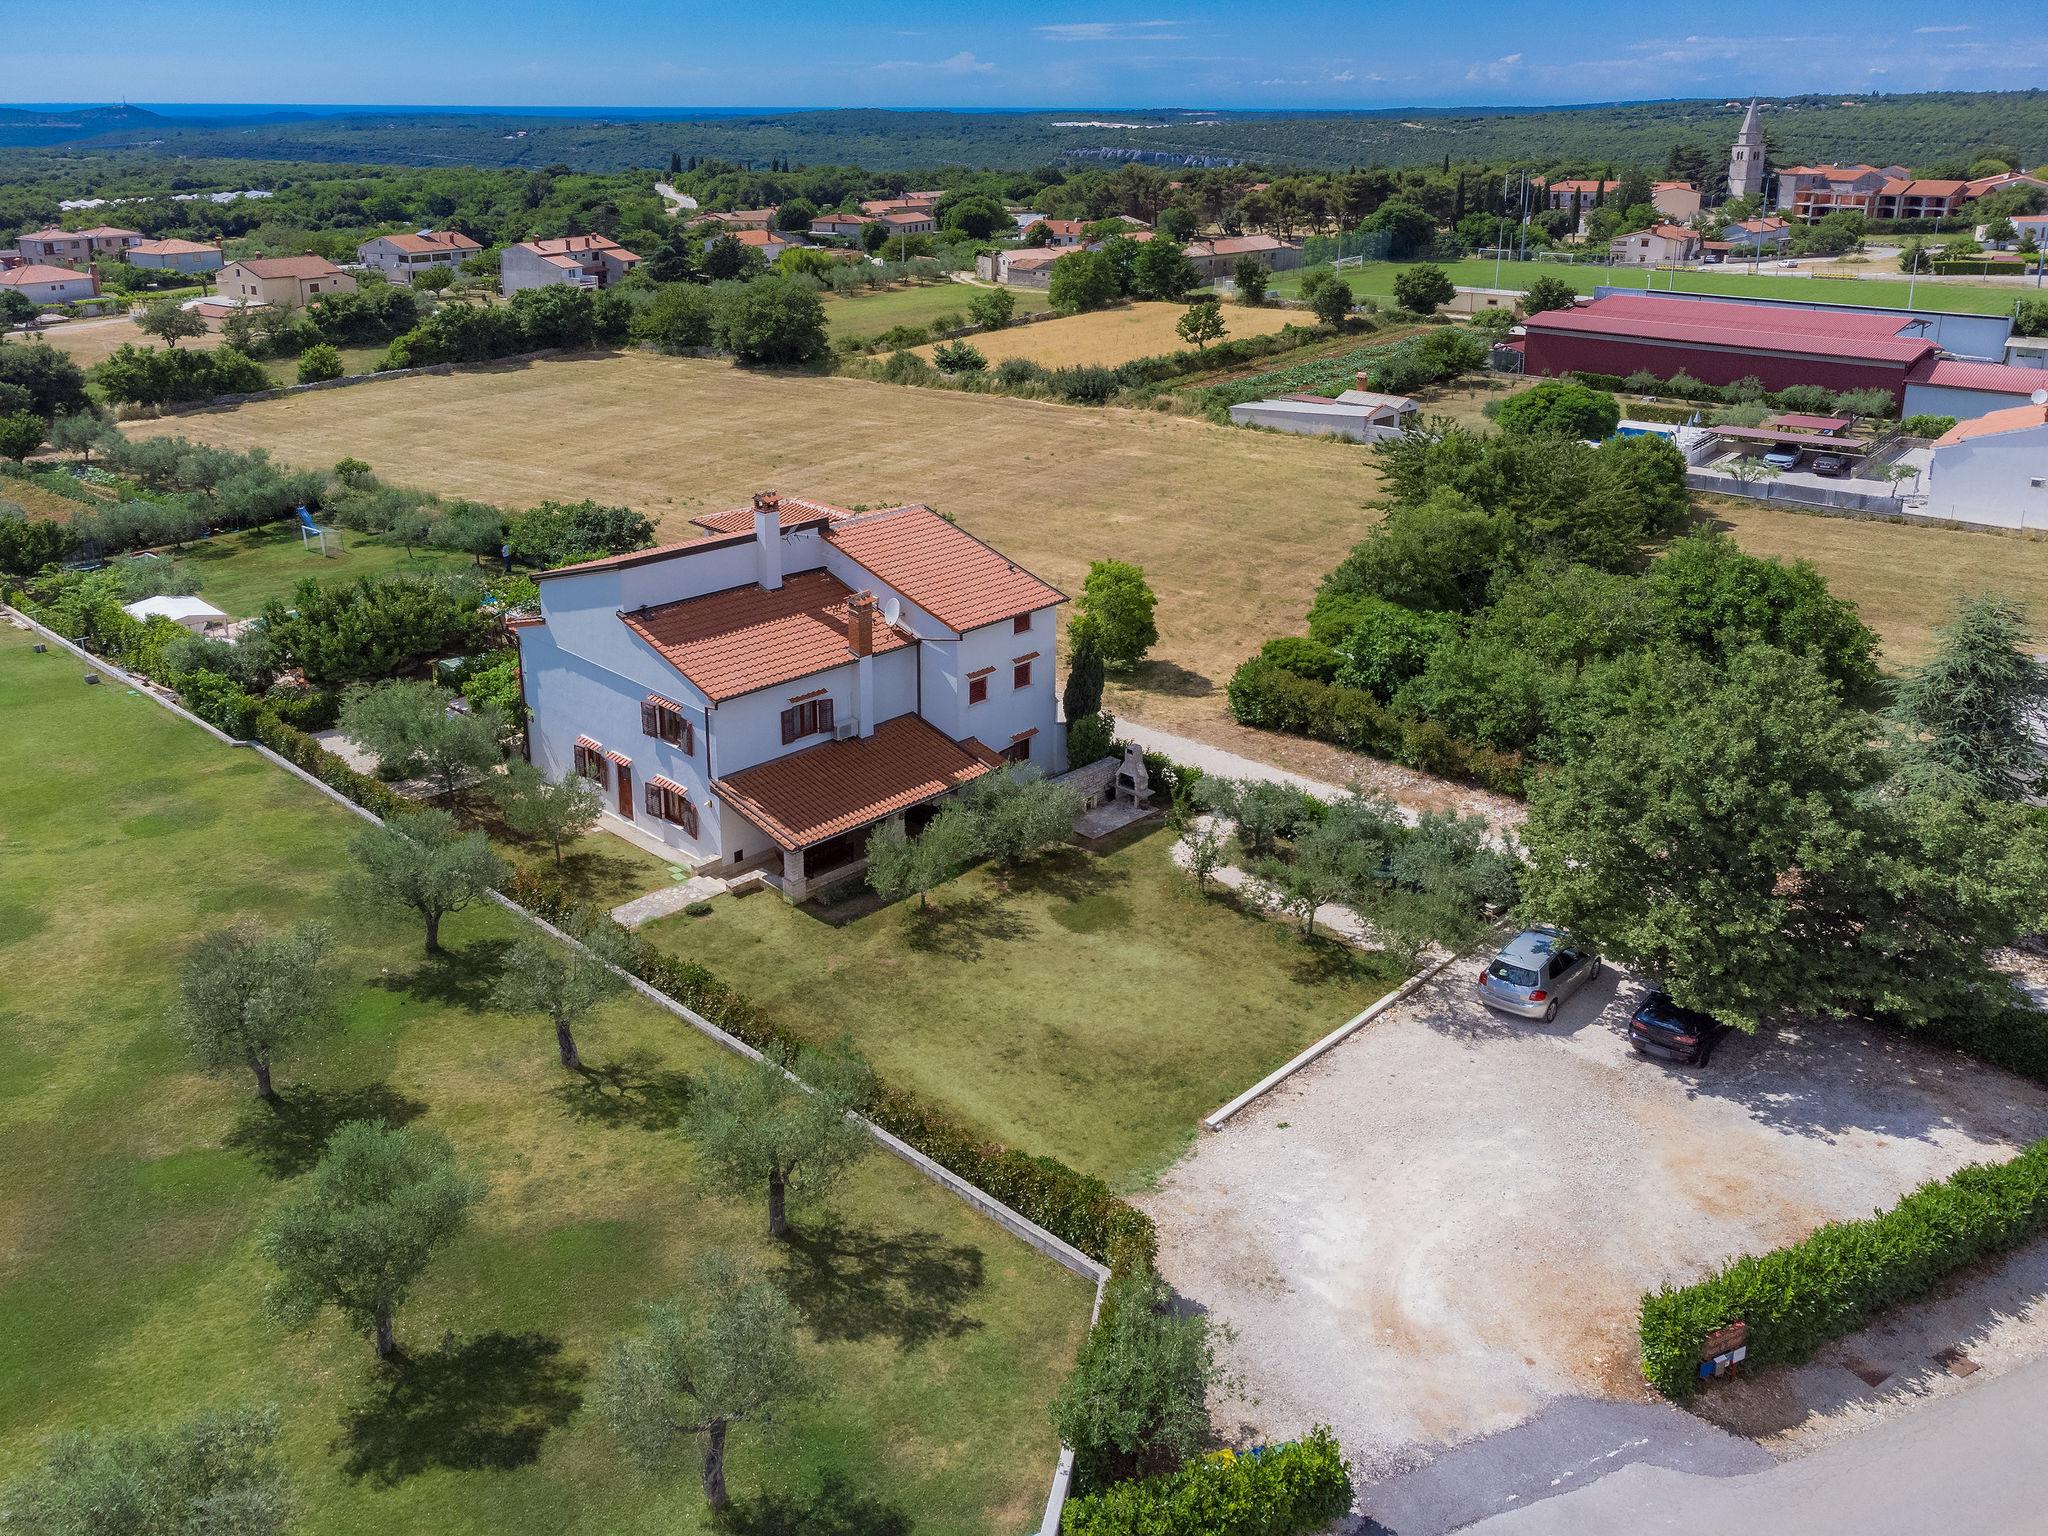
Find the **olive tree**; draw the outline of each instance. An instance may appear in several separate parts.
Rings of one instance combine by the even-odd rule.
[[[528,762],[516,759],[511,762],[507,773],[493,784],[493,795],[507,826],[518,836],[545,841],[552,847],[556,865],[561,866],[564,843],[587,832],[598,823],[603,804],[602,793],[592,781],[574,772],[552,783]]]
[[[617,955],[621,937],[615,925],[594,923],[577,936],[586,947],[578,948],[536,932],[513,944],[495,990],[495,1004],[506,1012],[543,1014],[553,1026],[562,1067],[579,1071],[582,1065],[573,1026],[599,1004],[621,991],[624,984],[605,961]]]
[[[309,922],[282,934],[269,934],[253,921],[246,920],[200,937],[189,950],[181,974],[177,1018],[194,1055],[209,1073],[244,1066],[254,1075],[258,1097],[270,1104],[277,1100],[271,1077],[273,1056],[331,1023],[334,983],[329,964],[333,945],[325,929]]]
[[[870,1069],[850,1045],[843,1042],[828,1051],[805,1049],[799,1053],[793,1067],[807,1088],[792,1082],[778,1063],[765,1059],[712,1069],[691,1093],[681,1130],[707,1163],[734,1186],[766,1186],[769,1236],[779,1238],[788,1233],[787,1198],[792,1183],[819,1194],[874,1148],[866,1130],[849,1114],[864,1105],[873,1088]]]
[[[715,1251],[699,1259],[691,1288],[666,1302],[647,1306],[645,1331],[619,1342],[601,1369],[592,1395],[599,1417],[635,1460],[656,1468],[670,1461],[689,1441],[702,1436],[701,1482],[706,1500],[715,1511],[729,1507],[723,1466],[728,1435],[735,1425],[771,1425],[778,1410],[808,1395],[811,1380],[797,1349],[798,1313],[788,1297],[769,1280],[748,1273],[726,1256]]]
[[[206,321],[195,311],[186,309],[179,299],[164,297],[147,302],[136,322],[137,329],[162,340],[168,348],[175,348],[178,340],[203,336],[207,330]]]
[[[381,904],[409,908],[424,920],[426,954],[440,955],[439,928],[444,916],[468,906],[506,878],[507,871],[482,831],[464,831],[446,811],[427,810],[392,818],[386,825],[365,830],[350,841],[349,852],[355,863],[354,884],[361,895]]]
[[[877,828],[870,836],[865,849],[867,865],[866,878],[871,888],[886,900],[894,901],[916,894],[921,912],[927,910],[929,892],[950,880],[975,859],[981,838],[975,818],[963,805],[953,804],[942,809],[918,836],[912,837],[900,822],[892,820]]]
[[[502,741],[510,727],[494,709],[454,709],[459,697],[426,681],[395,680],[352,691],[343,705],[338,724],[345,735],[377,755],[381,772],[389,777],[428,777],[436,782],[445,801],[452,804],[465,785],[503,760]]]
[[[69,1430],[50,1440],[39,1463],[18,1463],[16,1474],[0,1491],[0,1530],[45,1536],[278,1536],[293,1525],[296,1507],[277,1448],[280,1415],[274,1405],[215,1408],[169,1427]]]
[[[387,1360],[395,1351],[393,1315],[426,1270],[436,1252],[464,1229],[485,1191],[482,1180],[459,1169],[449,1144],[440,1135],[409,1126],[393,1128],[380,1121],[353,1121],[335,1132],[302,1193],[277,1211],[262,1231],[260,1248],[281,1273],[266,1297],[270,1313],[291,1328],[306,1326],[331,1305],[353,1325],[371,1330],[378,1358]]]

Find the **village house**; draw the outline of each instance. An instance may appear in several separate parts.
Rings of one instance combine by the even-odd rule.
[[[85,272],[39,263],[25,263],[0,271],[0,291],[19,293],[34,303],[42,305],[64,303],[97,297],[100,291],[97,272]]]
[[[1032,230],[1042,225],[1048,235],[1042,244],[1058,247],[1072,247],[1082,244],[1085,221],[1064,219],[1039,219],[1023,231],[1026,238],[1031,238]]]
[[[47,228],[21,236],[18,246],[25,263],[82,269],[96,259],[115,257],[146,240],[140,232],[108,226],[101,226],[79,231]]]
[[[757,868],[792,901],[862,866],[866,839],[881,822],[904,819],[914,831],[947,794],[1008,762],[1065,767],[1054,680],[1055,612],[1063,594],[921,504],[863,513],[764,491],[748,506],[695,519],[705,534],[684,542],[539,573],[540,614],[514,621],[533,763],[551,780],[581,772],[604,790],[604,826],[668,857],[721,876]]]
[[[1696,219],[1702,209],[1702,194],[1689,182],[1672,180],[1653,183],[1651,203],[1670,222],[1685,223]]]
[[[357,280],[324,258],[313,254],[278,258],[253,257],[230,263],[221,270],[216,292],[223,298],[245,306],[266,305],[287,308],[301,308],[320,296],[356,292]]]
[[[1191,242],[1183,249],[1206,283],[1230,277],[1238,258],[1250,256],[1271,271],[1285,271],[1301,267],[1303,260],[1303,248],[1299,243],[1264,234],[1254,234]]]
[[[976,273],[984,280],[1015,287],[1042,289],[1049,288],[1052,266],[1065,252],[1057,249],[1025,248],[982,253],[976,257]]]
[[[767,230],[746,229],[733,232],[730,237],[742,245],[761,253],[766,260],[772,263],[786,250],[798,244],[795,240]]]
[[[460,231],[422,231],[377,236],[358,244],[358,259],[365,265],[382,272],[393,282],[408,286],[418,273],[431,269],[456,270],[464,259],[480,250],[480,244]]]
[[[698,224],[717,224],[727,233],[749,229],[758,230],[771,230],[775,225],[779,209],[776,205],[757,209],[707,212],[700,215],[691,222]]]
[[[1742,257],[1764,252],[1782,250],[1790,243],[1791,229],[1789,222],[1772,214],[1728,223],[1722,230],[1719,241],[1713,242]]]
[[[808,231],[813,238],[845,240],[858,240],[864,227],[872,220],[863,215],[833,213],[821,215],[812,221]]]
[[[1973,201],[1997,192],[2016,187],[2025,187],[2048,191],[2048,180],[2026,172],[2010,171],[1973,179],[1965,183],[1965,200]]]
[[[127,249],[125,260],[137,269],[168,270],[190,275],[206,274],[220,271],[223,265],[223,253],[220,246],[181,239],[171,238],[143,242]]]
[[[500,289],[507,296],[524,289],[563,284],[602,290],[626,275],[641,258],[602,235],[582,235],[532,241],[506,247],[501,256]]]
[[[935,233],[937,226],[929,211],[924,209],[913,209],[879,215],[874,221],[885,229],[891,238]]]
[[[1668,263],[1697,261],[1702,253],[1702,241],[1696,232],[1675,224],[1659,223],[1648,228],[1615,237],[1610,243],[1610,260],[1617,265],[1655,266]]]
[[[1778,171],[1777,211],[1797,222],[1815,222],[1835,211],[1852,211],[1874,220],[1932,220],[1948,217],[1959,211],[1966,198],[1968,184],[1960,180],[1914,178],[1907,168],[1897,165],[1880,168],[1859,164],[1851,166],[1820,165],[1787,167]]]
[[[867,200],[860,204],[861,212],[874,219],[889,214],[913,212],[929,212],[944,195],[941,191],[940,192],[907,193],[899,197]]]
[[[1969,523],[2039,531],[2048,530],[2048,404],[2031,401],[1958,422],[1933,443],[1927,475],[1925,513]]]

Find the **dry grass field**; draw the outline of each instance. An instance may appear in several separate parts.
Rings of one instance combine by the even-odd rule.
[[[1189,345],[1178,337],[1175,327],[1187,308],[1183,305],[1157,302],[1136,302],[1128,307],[1091,312],[968,338],[993,363],[1020,356],[1049,367],[1089,364],[1113,366],[1140,358],[1186,350]],[[1314,317],[1279,308],[1251,308],[1228,304],[1222,307],[1227,339],[1274,333],[1290,322],[1312,324]],[[914,349],[928,359],[936,344]]]
[[[626,353],[412,378],[128,425],[138,435],[177,433],[238,448],[266,447],[283,461],[322,466],[354,454],[392,481],[522,508],[550,496],[629,504],[658,520],[665,538],[687,537],[689,515],[738,504],[768,486],[854,504],[923,499],[1071,594],[1093,559],[1115,556],[1141,563],[1159,596],[1160,644],[1137,689],[1116,689],[1112,709],[1171,728],[1215,736],[1225,723],[1223,685],[1235,665],[1273,633],[1297,632],[1318,579],[1370,525],[1379,482],[1368,455],[1350,444],[1228,429],[1184,417],[917,389],[840,378],[749,372],[719,361]],[[1753,552],[1811,559],[1882,635],[1892,665],[1916,659],[1958,595],[1986,588],[2012,593],[2048,622],[2048,545],[1989,535],[1833,518],[1725,502],[1712,509]]]
[[[67,353],[82,367],[88,368],[109,357],[124,343],[133,343],[141,346],[162,347],[161,341],[143,333],[133,321],[124,316],[119,318],[73,321],[50,328],[43,333],[50,344]],[[218,330],[212,330],[201,336],[181,340],[179,346],[204,349],[219,346],[222,339]]]

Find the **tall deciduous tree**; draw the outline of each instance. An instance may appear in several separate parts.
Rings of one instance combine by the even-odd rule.
[[[390,1128],[381,1121],[356,1121],[336,1130],[303,1193],[277,1211],[262,1233],[261,1249],[282,1273],[266,1299],[271,1312],[289,1327],[304,1327],[330,1304],[354,1325],[371,1331],[380,1360],[394,1354],[393,1317],[440,1248],[462,1231],[484,1192],[483,1182],[459,1169],[446,1139],[415,1127]]]
[[[598,1005],[621,991],[624,985],[605,962],[619,953],[619,931],[607,921],[602,925],[592,924],[576,935],[586,946],[581,950],[536,933],[518,940],[509,953],[494,993],[497,1006],[509,1012],[542,1014],[553,1025],[561,1066],[578,1071],[582,1065],[574,1031],[576,1024]]]
[[[552,848],[557,867],[561,866],[563,844],[589,831],[598,821],[603,805],[602,793],[593,782],[579,774],[568,774],[552,784],[528,762],[516,759],[510,763],[507,773],[492,786],[495,799],[508,827],[518,836],[546,841]]]
[[[1240,302],[1251,307],[1263,306],[1272,275],[1266,266],[1255,257],[1247,255],[1238,258],[1233,267],[1233,286]]]
[[[286,933],[271,935],[251,920],[202,936],[189,951],[181,973],[178,1019],[194,1055],[210,1073],[243,1066],[252,1072],[260,1099],[277,1102],[271,1078],[273,1057],[330,1023],[334,983],[329,962],[332,946],[327,931],[315,924],[303,924]]]
[[[792,1065],[810,1091],[792,1084],[779,1065],[768,1059],[712,1069],[691,1094],[682,1123],[683,1132],[704,1159],[733,1185],[766,1188],[769,1236],[779,1238],[788,1233],[787,1196],[793,1183],[814,1194],[824,1193],[839,1176],[874,1149],[872,1140],[848,1114],[862,1106],[872,1091],[871,1071],[850,1045],[843,1042],[829,1051],[804,1049]]]
[[[1964,601],[1951,623],[1939,631],[1935,655],[1899,687],[1894,714],[1909,736],[1909,751],[1931,777],[1952,776],[1969,792],[2008,800],[2020,796],[2041,774],[2041,753],[2033,738],[2032,724],[2048,695],[2048,673],[2032,656],[2026,613],[2013,601],[1985,593]]]
[[[1201,350],[1205,350],[1208,343],[1222,338],[1226,332],[1219,302],[1212,298],[1190,305],[1176,324],[1176,331],[1181,340],[1194,343]]]
[[[770,1280],[749,1274],[727,1256],[715,1252],[700,1259],[691,1289],[646,1310],[646,1331],[620,1342],[602,1369],[593,1394],[600,1418],[637,1461],[658,1468],[691,1440],[702,1436],[701,1482],[705,1498],[715,1511],[729,1507],[724,1465],[728,1435],[735,1426],[771,1424],[777,1412],[801,1399],[810,1389],[810,1377],[796,1347],[799,1319],[794,1305]]]
[[[273,1406],[212,1409],[173,1427],[69,1431],[52,1439],[39,1463],[22,1466],[0,1492],[0,1529],[38,1536],[279,1536],[293,1525],[297,1507],[276,1447],[280,1416]]]
[[[393,818],[385,826],[367,829],[350,841],[349,851],[356,866],[356,879],[364,895],[383,904],[406,907],[424,919],[426,954],[440,954],[439,929],[444,916],[468,906],[505,878],[507,871],[482,831],[464,831],[445,811],[429,810]]]
[[[1093,561],[1083,584],[1077,622],[1090,630],[1106,666],[1126,670],[1135,667],[1159,638],[1154,616],[1157,599],[1147,584],[1141,566],[1118,560]]]
[[[1569,283],[1558,277],[1544,275],[1535,279],[1524,293],[1521,306],[1524,315],[1530,315],[1574,308],[1577,298],[1577,290]]]

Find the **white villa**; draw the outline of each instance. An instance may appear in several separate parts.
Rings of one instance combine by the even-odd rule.
[[[606,827],[717,875],[758,868],[794,902],[829,878],[859,869],[872,828],[895,817],[919,828],[940,799],[1007,761],[1065,768],[1054,684],[1055,610],[1064,595],[926,507],[909,505],[862,513],[766,491],[748,506],[694,520],[707,532],[689,541],[539,573],[540,615],[514,620],[533,762],[550,779],[579,771],[605,788]]]

